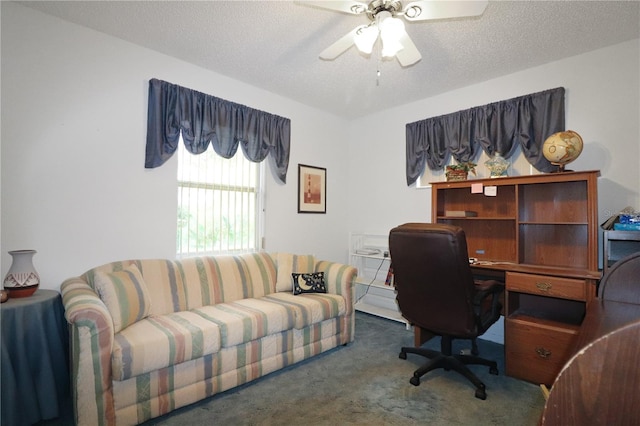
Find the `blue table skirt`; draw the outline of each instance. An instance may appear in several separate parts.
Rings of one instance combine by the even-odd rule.
[[[2,426],[27,425],[61,416],[70,399],[69,395],[68,334],[60,293],[52,290],[39,290],[31,297],[11,299],[0,305],[1,321],[1,411]]]

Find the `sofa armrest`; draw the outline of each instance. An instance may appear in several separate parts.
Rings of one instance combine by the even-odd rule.
[[[115,425],[115,410],[112,389],[111,356],[114,339],[114,330],[112,318],[106,306],[85,279],[77,277],[65,280],[61,286],[61,290],[66,319],[70,327],[70,338],[71,378],[73,397],[75,421],[76,425],[102,424],[107,425]]]
[[[337,294],[341,295],[345,298],[347,307],[347,314],[351,314],[354,310],[355,290],[355,281],[357,274],[357,269],[349,265],[335,262],[325,261],[317,261],[315,267],[315,272],[324,272],[328,293]]]

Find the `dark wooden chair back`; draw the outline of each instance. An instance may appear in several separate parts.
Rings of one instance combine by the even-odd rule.
[[[577,353],[564,367],[556,379],[545,405],[541,422],[543,426],[560,425],[637,425],[640,420],[640,405],[638,401],[638,391],[640,387],[640,344],[640,321],[636,321],[601,337]]]
[[[640,304],[640,252],[636,252],[623,258],[614,264],[607,272],[600,283],[598,295],[599,299],[630,303]]]

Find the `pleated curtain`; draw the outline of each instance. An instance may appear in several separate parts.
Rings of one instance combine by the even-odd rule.
[[[457,162],[473,161],[481,149],[489,156],[499,153],[505,158],[509,158],[519,144],[527,161],[540,171],[547,172],[555,169],[543,155],[542,146],[547,137],[554,133],[565,130],[564,88],[561,87],[489,104],[445,115],[417,121],[406,125],[406,173],[407,185],[413,184],[428,166],[432,170],[443,170],[451,155]]]
[[[254,162],[262,162],[270,153],[272,157],[276,175],[285,184],[290,150],[290,120],[285,118],[156,79],[149,81],[148,117],[145,168],[154,168],[164,164],[176,151],[181,135],[187,150],[195,155],[205,152],[211,143],[216,153],[225,158],[234,157],[239,145],[247,159]]]

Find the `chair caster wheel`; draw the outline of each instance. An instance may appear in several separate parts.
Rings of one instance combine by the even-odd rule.
[[[486,396],[487,397],[485,389],[476,389],[475,396],[477,398],[482,400],[486,400]]]
[[[498,368],[496,367],[490,367],[490,374],[494,375],[498,375],[499,373]]]
[[[407,354],[404,352],[400,352],[399,357],[401,359],[406,360],[407,358]]]
[[[419,386],[420,384],[420,379],[417,377],[413,377],[410,379],[410,383],[415,386]]]

